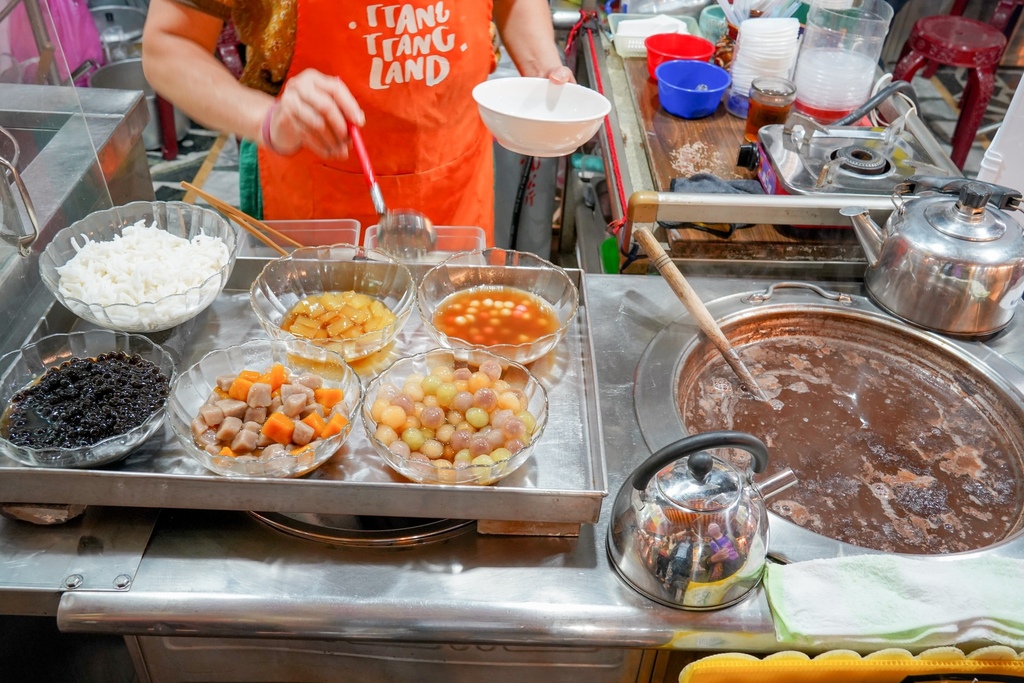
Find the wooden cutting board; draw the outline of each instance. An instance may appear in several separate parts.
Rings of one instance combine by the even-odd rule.
[[[688,120],[673,116],[660,107],[655,81],[649,79],[646,62],[643,58],[622,59],[636,111],[644,132],[643,144],[657,191],[670,192],[672,178],[688,177],[701,172],[711,173],[723,179],[753,178],[754,174],[735,165],[739,147],[743,142],[744,120],[730,115],[722,103],[715,114],[704,119]],[[812,229],[787,226],[757,225],[732,229],[727,225],[666,228],[670,256],[675,258],[776,260],[793,261],[864,261],[864,255],[851,229]]]

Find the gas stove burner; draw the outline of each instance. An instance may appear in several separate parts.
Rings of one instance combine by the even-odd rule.
[[[908,114],[904,119],[884,128],[856,126],[835,126],[815,129],[811,132],[799,125],[787,130],[785,125],[775,124],[761,127],[755,154],[746,154],[740,164],[757,172],[758,179],[767,194],[850,194],[852,204],[856,196],[890,196],[897,185],[913,175],[924,173],[945,177],[959,177],[959,172],[914,114]],[[920,137],[913,131],[921,131]]]
[[[841,159],[840,168],[848,172],[864,176],[870,176],[883,175],[889,172],[891,165],[887,159],[876,151],[864,146],[855,144],[837,149],[832,153],[831,159]]]
[[[338,546],[363,547],[407,547],[445,540],[474,529],[477,523],[472,520],[436,519],[355,515],[335,515],[306,513],[250,512],[251,517],[273,528],[298,537]]]

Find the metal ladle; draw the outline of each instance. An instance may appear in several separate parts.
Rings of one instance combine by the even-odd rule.
[[[421,257],[436,247],[436,230],[430,219],[421,212],[413,209],[404,209],[390,210],[386,207],[381,191],[374,174],[359,128],[350,122],[348,129],[358,159],[370,190],[371,199],[378,215],[377,240],[380,247],[397,257],[411,259]]]

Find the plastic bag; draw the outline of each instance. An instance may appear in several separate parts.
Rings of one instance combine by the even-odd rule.
[[[103,52],[99,34],[85,0],[39,0],[48,32],[55,47],[54,59],[61,79],[66,81],[71,73],[90,60],[97,67],[103,64]],[[11,53],[18,62],[27,63],[40,56],[24,6],[20,4],[9,17],[9,36]],[[86,85],[86,76],[82,75],[75,84]]]

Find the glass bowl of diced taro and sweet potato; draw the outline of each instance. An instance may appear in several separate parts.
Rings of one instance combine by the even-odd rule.
[[[258,340],[209,353],[179,376],[172,387],[167,409],[175,435],[188,454],[212,472],[229,476],[268,477],[297,477],[310,472],[331,458],[348,438],[362,398],[361,380],[339,354],[302,340]]]
[[[382,350],[393,341],[409,318],[415,297],[415,286],[409,269],[383,250],[342,244],[300,248],[290,254],[268,263],[250,288],[250,302],[264,330],[273,339],[302,339],[336,352],[349,361],[363,358]]]

